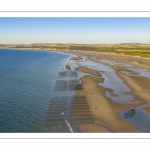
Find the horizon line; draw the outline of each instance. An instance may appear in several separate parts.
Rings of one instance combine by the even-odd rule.
[[[71,44],[84,45],[109,45],[112,44],[110,45],[117,44],[150,44],[150,43],[145,43],[133,42],[129,43],[131,42],[116,43],[92,43],[94,44],[90,43],[89,44],[85,43],[58,43],[60,42],[56,43],[58,42],[54,43],[46,43],[40,42],[42,43],[38,42],[40,43],[23,43],[25,44],[21,43],[20,44],[18,43],[12,43],[14,44],[11,43],[7,44],[9,43],[5,44],[0,43],[0,45],[22,45],[35,44]]]

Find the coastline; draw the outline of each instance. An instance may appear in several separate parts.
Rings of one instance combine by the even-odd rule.
[[[93,75],[94,76],[85,75],[85,76],[81,78],[83,89],[83,91],[80,91],[76,90],[76,96],[82,95],[86,95],[88,103],[90,103],[91,107],[91,110],[95,117],[95,122],[91,124],[90,123],[84,124],[79,125],[80,128],[82,132],[103,132],[107,133],[115,131],[115,132],[119,132],[123,133],[126,132],[130,133],[137,132],[141,132],[140,130],[136,129],[130,124],[119,116],[119,113],[123,110],[133,107],[133,105],[131,104],[120,104],[113,101],[105,96],[105,92],[106,90],[98,85],[98,83],[103,83],[103,79],[101,78],[95,78],[92,76],[101,77],[103,76],[98,72],[94,70],[85,68],[84,67],[80,67],[75,70],[79,71]],[[145,86],[145,83],[150,83],[150,79],[146,79],[141,77],[130,77],[125,75],[121,73],[120,72],[121,69],[117,66],[113,65],[115,66],[110,66],[111,67],[115,70],[117,75],[123,80],[123,82],[131,88],[132,92],[140,102],[140,104],[134,104],[135,107],[140,107],[147,104],[145,103],[149,101],[150,94],[150,90],[149,86]],[[81,52],[77,51],[77,52],[68,51],[68,52],[64,51],[47,50],[45,48],[45,51],[50,51],[61,52],[69,54],[74,54],[78,56],[78,57],[74,59],[77,61],[83,60],[82,59],[81,55],[88,56],[89,59],[91,56],[103,58],[103,57],[104,56],[100,57],[100,53],[92,52],[88,52],[86,53],[81,51]],[[117,60],[118,63],[119,61],[123,63],[130,64],[137,67],[142,67],[150,70],[149,66],[139,64],[135,64],[128,60]],[[105,59],[112,60],[107,52]],[[150,107],[143,108],[150,112]],[[70,66],[66,66],[66,67],[69,71],[71,68]],[[27,50],[25,49],[18,49],[21,50]],[[144,99],[146,101],[144,101],[140,99]],[[42,49],[38,49],[36,50],[40,50]],[[105,64],[107,65],[109,66],[109,64]],[[32,49],[27,49],[30,50]]]
[[[105,59],[105,58],[110,60],[114,60],[120,62],[130,64],[137,67],[141,67],[147,69],[149,69],[150,71],[150,63],[149,64],[139,63],[137,64],[133,62],[130,60],[124,60],[124,61],[121,59],[117,60],[119,59],[116,59],[121,56],[122,57],[128,58],[126,59],[130,58],[134,58],[136,62],[136,58],[137,60],[141,59],[148,60],[150,62],[150,58],[143,57],[137,56],[133,56],[129,55],[119,54],[104,52],[89,51],[77,50],[65,50],[59,49],[39,48],[12,48],[0,47],[0,49],[10,49],[15,50],[13,49],[18,50],[35,50],[48,51],[61,52],[69,54],[80,55],[84,55],[84,54],[88,56],[97,56]],[[116,58],[114,58],[115,56]]]

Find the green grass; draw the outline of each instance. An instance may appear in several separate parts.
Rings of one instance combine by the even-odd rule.
[[[56,49],[61,50],[59,49],[66,50],[76,50],[89,51],[102,52],[111,53],[127,55],[132,56],[138,56],[143,57],[150,58],[150,45],[142,44],[125,44],[105,45],[101,45],[95,44],[95,45],[77,44],[60,44],[58,43],[53,46],[49,44],[41,44],[43,45],[36,43],[38,44],[27,44],[9,45],[0,44],[1,47],[6,47],[4,46],[11,48],[11,47],[16,48],[32,48],[49,49]]]

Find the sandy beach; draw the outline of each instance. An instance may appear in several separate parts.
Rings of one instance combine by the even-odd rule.
[[[105,53],[103,52],[92,52],[72,50],[73,51],[65,50],[59,50],[62,52],[75,55],[69,60],[76,61],[74,62],[78,64],[82,64],[82,60],[84,63],[84,58],[88,58],[91,62],[95,62],[98,64],[103,64],[110,67],[110,68],[114,69],[114,73],[122,80],[124,85],[128,86],[131,91],[127,93],[133,96],[133,101],[137,101],[139,103],[128,104],[120,103],[116,102],[110,97],[106,96],[106,92],[110,92],[114,98],[117,95],[113,94],[113,89],[109,88],[110,87],[105,88],[98,84],[103,84],[106,79],[103,76],[103,71],[98,71],[93,68],[88,68],[88,66],[85,67],[81,65],[74,69],[81,72],[86,74],[81,78],[82,86],[83,90],[76,90],[76,96],[85,96],[87,103],[90,107],[90,115],[94,116],[94,121],[91,123],[86,123],[78,124],[79,127],[82,133],[115,133],[113,132],[119,133],[136,133],[143,132],[141,128],[136,127],[136,123],[134,124],[129,122],[121,117],[120,114],[122,111],[133,108],[139,108],[146,111],[150,114],[150,77],[149,73],[147,78],[139,75],[127,65],[131,65],[136,68],[132,69],[146,69],[150,71],[150,64],[141,63],[137,63],[143,61],[150,62],[150,59],[146,58],[139,57]],[[68,70],[72,70],[72,65],[67,62],[66,69]],[[110,64],[109,61],[114,61],[115,62],[124,64],[125,65]],[[131,76],[122,72],[127,72],[132,74]],[[108,60],[108,61],[99,61],[103,59]],[[150,116],[146,116],[148,120]],[[74,118],[73,114],[72,116],[73,120]],[[143,121],[138,120],[142,123]],[[150,122],[148,124],[150,127]],[[117,86],[117,83],[114,85]],[[148,131],[150,132],[150,128]],[[114,74],[111,75],[114,76]]]
[[[84,73],[88,73],[83,77],[81,78],[83,90],[76,90],[76,96],[85,95],[86,95],[89,106],[90,104],[91,113],[94,115],[95,119],[94,123],[91,123],[79,124],[79,127],[82,132],[102,132],[106,133],[109,132],[126,133],[130,133],[141,132],[141,130],[134,128],[134,126],[119,116],[120,112],[123,110],[129,109],[134,107],[137,108],[141,108],[140,107],[149,112],[150,112],[150,107],[146,105],[150,102],[149,96],[150,98],[150,78],[146,78],[137,76],[128,76],[120,72],[120,71],[124,70],[124,72],[126,68],[120,67],[116,65],[110,65],[105,63],[105,65],[107,65],[111,67],[115,70],[117,76],[123,80],[124,84],[128,86],[131,90],[131,92],[130,93],[134,95],[134,99],[135,99],[139,102],[136,104],[122,104],[115,102],[110,98],[106,97],[105,92],[110,90],[111,92],[111,89],[104,88],[101,86],[99,86],[99,83],[103,83],[104,82],[104,78],[102,78],[102,74],[99,72],[89,68],[80,66],[81,67],[76,68],[76,70]],[[94,52],[92,53],[74,52],[77,56],[74,60],[80,61],[83,58],[80,56],[88,56],[88,58],[92,61],[99,62],[92,58],[97,57],[101,58],[100,54],[98,54]],[[142,67],[150,70],[150,66],[138,64],[134,65],[130,59],[128,60],[120,60],[116,58],[118,57],[119,59],[119,55],[114,59],[118,62],[120,62],[126,64],[132,64],[137,67]],[[112,60],[109,54],[105,54],[105,59]],[[66,68],[70,70],[71,69],[68,65]],[[103,54],[102,57],[103,59]],[[145,106],[147,107],[142,107]]]

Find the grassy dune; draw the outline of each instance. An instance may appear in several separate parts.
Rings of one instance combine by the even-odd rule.
[[[0,47],[11,48],[26,48],[39,49],[43,49],[50,50],[48,49],[63,50],[81,50],[90,51],[103,52],[119,54],[125,55],[138,56],[143,57],[150,58],[150,44],[145,44],[135,43],[131,44],[127,43],[121,44],[74,44],[68,43],[70,44],[52,43],[36,43],[32,44],[0,44]]]

